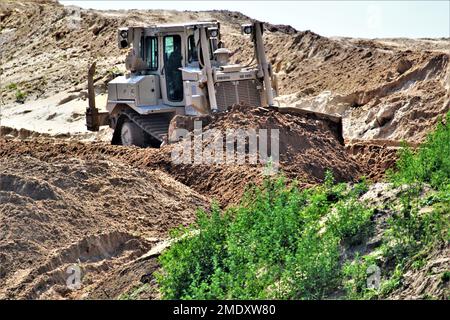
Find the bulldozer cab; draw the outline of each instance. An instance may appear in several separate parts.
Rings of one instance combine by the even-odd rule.
[[[241,32],[250,38],[254,48],[252,60],[248,65],[229,64],[230,51],[224,47],[220,37],[220,24],[216,21],[120,28],[118,32],[118,48],[128,51],[125,61],[127,72],[124,76],[119,76],[108,83],[108,98],[105,112],[99,112],[95,105],[95,94],[93,76],[95,72],[95,63],[88,71],[88,84],[89,106],[86,112],[86,123],[89,131],[98,131],[100,126],[108,125],[114,130],[112,144],[147,146],[157,146],[176,141],[172,138],[173,128],[184,123],[187,128],[191,127],[190,122],[199,117],[213,113],[226,111],[234,104],[243,103],[255,107],[274,106],[273,97],[277,94],[272,68],[266,57],[262,35],[264,30],[263,23],[257,21],[241,26]]]
[[[254,45],[253,65],[229,64],[230,51],[223,46],[220,34],[220,22],[212,21],[164,25],[156,25],[118,28],[118,48],[128,51],[125,61],[127,72],[124,76],[117,77],[108,83],[108,96],[106,108],[107,112],[99,112],[95,105],[93,81],[95,66],[91,67],[88,74],[89,107],[86,112],[87,129],[98,132],[100,126],[108,125],[114,129],[112,144],[120,144],[146,146],[159,146],[169,140],[171,123],[178,116],[195,117],[217,112],[225,111],[234,104],[243,102],[256,107],[273,104],[273,90],[271,82],[272,73],[270,65],[266,60],[262,38],[263,24],[259,22],[242,26],[241,31],[250,37]]]
[[[167,105],[174,106],[185,106],[182,68],[200,68],[200,64],[199,59],[203,59],[200,47],[200,36],[199,31],[201,27],[209,31],[213,36],[209,38],[209,56],[210,60],[214,60],[213,53],[217,48],[220,24],[217,22],[199,22],[201,23],[183,24],[178,24],[158,26],[142,27],[132,27],[119,29],[119,48],[124,49],[132,47],[133,49],[127,58],[127,68],[135,75],[155,75],[160,78],[161,96],[162,102]]]

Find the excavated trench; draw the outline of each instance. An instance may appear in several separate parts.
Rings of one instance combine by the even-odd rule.
[[[3,293],[5,297],[20,297],[24,299],[33,299],[51,297],[56,293],[63,297],[68,295],[72,292],[67,288],[68,277],[73,267],[80,266],[80,283],[86,286],[93,283],[96,277],[101,278],[103,273],[116,267],[121,266],[137,258],[142,255],[151,248],[152,243],[140,238],[124,232],[114,231],[110,233],[88,236],[67,247],[52,253],[50,257],[37,268],[21,270],[23,272],[15,273],[14,279],[9,279],[9,287],[7,291]]]

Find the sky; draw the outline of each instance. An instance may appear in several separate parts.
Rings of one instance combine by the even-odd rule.
[[[190,10],[198,11],[203,10],[224,9],[241,12],[246,15],[256,19],[274,24],[285,24],[293,26],[298,30],[310,30],[325,36],[343,36],[369,38],[378,38],[397,37],[420,38],[450,37],[450,0],[434,1],[282,1],[162,1],[91,1],[80,0],[76,1],[59,1],[65,5],[74,5],[86,8],[115,10],[120,9],[161,9]]]

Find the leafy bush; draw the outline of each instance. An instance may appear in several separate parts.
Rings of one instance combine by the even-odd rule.
[[[353,300],[360,299],[370,299],[376,297],[378,294],[377,290],[372,288],[368,288],[367,283],[368,275],[368,271],[370,266],[377,266],[378,264],[374,256],[368,255],[361,257],[358,254],[353,261],[348,261],[344,263],[343,270],[343,275],[344,279],[343,282],[344,288],[346,292],[346,297]]]
[[[397,171],[391,174],[391,178],[397,185],[402,184],[427,183],[436,189],[440,189],[449,186],[450,182],[450,111],[446,116],[446,123],[439,121],[438,125],[435,131],[428,135],[426,141],[420,146],[419,150],[415,152],[405,144],[401,150],[399,155],[399,159],[397,163]]]
[[[403,260],[407,260],[420,251],[433,246],[437,242],[448,241],[449,237],[450,185],[450,111],[446,116],[445,124],[440,120],[435,131],[429,134],[425,142],[415,152],[406,146],[401,150],[396,172],[390,172],[390,179],[396,186],[403,185],[404,189],[399,197],[400,203],[399,212],[390,219],[388,229],[385,234],[386,242],[384,247],[385,255],[399,263]],[[438,191],[428,192],[428,196],[424,195],[425,191],[424,182]],[[421,212],[422,208],[429,209]]]
[[[7,89],[12,90],[16,90],[17,88],[17,84],[15,83],[11,83],[7,85]]]
[[[450,208],[450,133],[449,125],[450,112],[446,119],[446,124],[440,122],[435,131],[431,133],[417,151],[414,151],[406,145],[402,148],[395,172],[390,171],[390,178],[394,185],[403,188],[397,201],[389,204],[394,213],[388,221],[388,226],[383,235],[383,244],[381,248],[382,257],[387,265],[391,265],[390,270],[385,270],[384,280],[379,290],[375,292],[368,291],[365,282],[366,276],[365,271],[367,267],[366,260],[371,256],[365,256],[361,259],[346,263],[344,267],[344,286],[349,298],[368,298],[376,296],[386,296],[401,284],[402,276],[406,268],[419,268],[424,265],[424,261],[429,251],[439,243],[448,243],[450,239],[450,222],[449,218]],[[437,190],[429,192],[423,183],[429,184]]]
[[[23,103],[24,103],[26,98],[26,94],[19,89],[18,88],[15,94],[16,102]]]
[[[394,212],[385,231],[381,248],[367,255],[342,263],[341,248],[343,244],[355,244],[371,234],[373,209],[356,200],[368,189],[365,181],[353,186],[334,183],[332,175],[328,172],[322,185],[306,190],[300,190],[295,183],[287,185],[284,179],[266,180],[261,188],[252,188],[247,191],[240,205],[223,211],[214,205],[210,213],[199,211],[196,223],[188,228],[180,228],[171,235],[179,240],[160,257],[162,268],[157,277],[164,298],[173,299],[318,299],[343,288],[350,299],[368,299],[386,296],[401,284],[404,269],[412,266],[419,268],[423,264],[424,254],[438,242],[450,240],[449,216],[450,210],[450,113],[446,117],[447,124],[440,123],[435,132],[429,135],[425,142],[416,152],[405,146],[401,152],[396,171],[389,174],[394,185],[403,187],[398,200],[386,205]],[[368,268],[374,265],[385,266],[379,289],[367,288]],[[426,193],[423,183],[431,185],[436,191]]]
[[[353,242],[363,240],[360,238],[367,236],[370,231],[370,218],[373,213],[373,208],[367,208],[354,199],[349,200],[349,201],[337,203],[335,207],[336,213],[330,220],[330,228],[333,228],[333,232],[341,238],[349,238]],[[355,239],[355,236],[360,237]]]
[[[287,185],[284,179],[266,180],[262,188],[250,189],[239,206],[221,212],[217,206],[213,207],[210,215],[200,210],[196,224],[186,229],[179,229],[173,236],[181,239],[161,256],[162,271],[156,275],[164,297],[170,299],[261,299],[265,298],[302,299],[318,299],[340,286],[340,243],[344,238],[355,235],[361,227],[367,225],[370,220],[369,210],[364,209],[353,200],[364,188],[363,183],[354,188],[349,188],[344,184],[334,184],[331,176],[327,175],[326,182],[321,186],[306,190],[299,190],[295,183]],[[199,230],[195,235],[192,230]]]

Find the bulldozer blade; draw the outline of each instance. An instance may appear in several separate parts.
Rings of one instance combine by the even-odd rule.
[[[338,140],[340,144],[344,145],[343,128],[342,121],[342,117],[314,111],[299,108],[291,107],[271,107],[281,113],[289,114],[300,115],[310,118],[317,119],[325,122]]]

